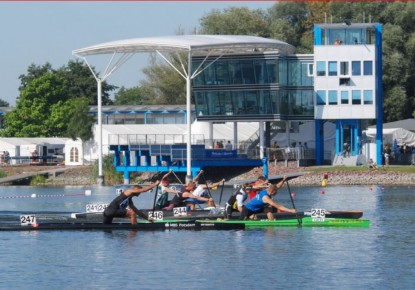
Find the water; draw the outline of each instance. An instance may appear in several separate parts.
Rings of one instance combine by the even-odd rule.
[[[415,200],[414,187],[340,186],[316,187],[290,187],[295,194],[295,205],[300,210],[315,208],[346,210],[360,209],[364,211],[364,217],[372,221],[370,229],[353,228],[274,228],[239,231],[164,231],[144,232],[122,231],[105,232],[97,231],[0,232],[0,289],[112,289],[116,288],[133,289],[299,289],[412,289],[415,282],[415,249],[414,245],[415,227]],[[86,203],[107,203],[115,197],[114,188],[78,187],[41,188],[35,187],[0,187],[0,213],[45,211],[74,212],[84,211]],[[135,199],[135,203],[141,207],[151,207],[154,195],[150,192]],[[34,192],[38,195],[81,194],[90,189],[92,196],[74,196],[29,198]],[[278,202],[291,207],[288,191],[285,186],[278,195]],[[233,189],[229,187],[224,189],[223,204]],[[220,191],[211,191],[217,201]],[[16,196],[11,199],[4,196]]]

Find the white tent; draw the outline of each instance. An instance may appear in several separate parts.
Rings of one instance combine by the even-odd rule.
[[[392,128],[390,129],[383,129],[383,144],[386,145],[392,145],[395,139],[396,139],[398,145],[403,145],[404,143],[409,146],[415,146],[415,133],[412,132],[402,128]],[[365,132],[368,139],[369,140],[373,143],[375,142],[376,134],[376,129],[374,128],[370,128],[365,131]]]

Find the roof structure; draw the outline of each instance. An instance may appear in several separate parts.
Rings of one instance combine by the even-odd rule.
[[[383,128],[386,129],[391,129],[402,128],[412,132],[415,132],[415,119],[411,118],[407,119],[402,120],[386,123],[383,124]],[[376,128],[376,125],[372,125],[374,126],[370,126],[367,128]]]
[[[72,51],[74,55],[82,57],[92,55],[118,53],[139,53],[159,51],[160,52],[172,52],[185,51],[192,52],[192,55],[203,55],[212,54],[212,50],[215,52],[228,54],[233,53],[245,53],[262,52],[268,50],[277,50],[283,54],[289,54],[294,52],[294,46],[279,40],[270,39],[254,36],[232,35],[173,35],[175,36],[153,37],[128,39],[98,44]]]

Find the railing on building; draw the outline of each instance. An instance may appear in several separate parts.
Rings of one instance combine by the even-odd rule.
[[[180,134],[111,134],[108,141],[110,145],[128,145],[134,151],[141,151],[148,150],[151,156],[171,156],[171,161],[185,161],[187,158],[187,153],[186,144],[187,136]],[[232,159],[242,158],[247,159],[260,159],[261,157],[259,145],[250,149],[250,143],[245,141],[232,146],[232,150],[221,149],[214,149],[212,145],[217,141],[227,142],[227,140],[212,140],[204,139],[204,134],[195,134],[191,136],[192,144],[192,159],[197,160],[202,160],[220,158],[223,160],[227,158]],[[286,166],[289,161],[296,161],[299,166],[309,166],[315,164],[315,149],[311,148],[294,147],[280,148],[268,148],[264,149],[264,154],[270,161],[279,162],[284,162]],[[330,160],[331,151],[324,151],[325,160]]]

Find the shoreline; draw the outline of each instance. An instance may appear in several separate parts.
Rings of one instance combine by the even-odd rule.
[[[363,171],[347,171],[337,170],[328,172],[328,176],[327,185],[403,185],[401,186],[415,185],[415,173],[407,173],[381,170],[383,169],[371,170],[368,169]],[[304,175],[294,178],[290,180],[290,185],[303,186],[321,186],[323,178],[325,172],[309,172],[310,167],[297,167],[295,163],[290,163],[287,167],[270,163],[268,170],[268,177],[288,174],[303,173]],[[54,177],[47,178],[44,185],[49,186],[60,186],[73,185],[82,186],[95,185],[96,181],[93,177],[93,166],[80,166],[71,168],[66,172]],[[213,180],[225,178],[227,184],[241,183],[245,180],[255,179],[264,173],[262,167],[257,167],[248,171],[235,173],[229,172],[220,176],[220,173],[213,174],[209,174],[209,178]],[[29,172],[45,170],[45,167],[31,166],[13,166],[0,168],[9,175],[21,174]],[[48,169],[55,169],[49,166]],[[153,176],[147,175],[151,178]],[[60,166],[54,167],[59,168]]]

